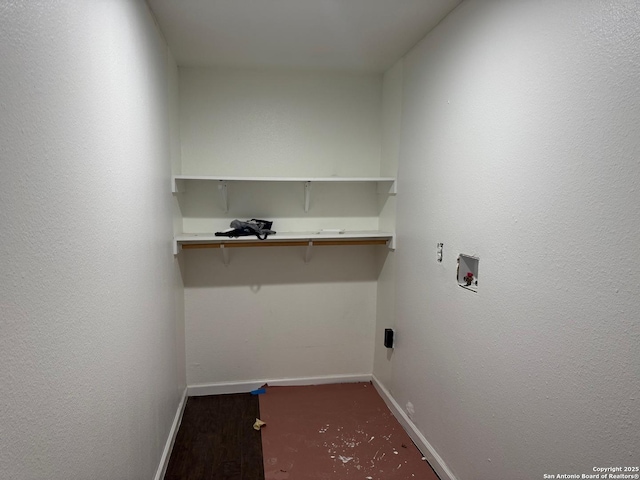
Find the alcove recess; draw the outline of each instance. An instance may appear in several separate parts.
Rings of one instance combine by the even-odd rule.
[[[229,264],[229,248],[244,247],[306,246],[305,262],[310,261],[312,246],[357,245],[386,245],[390,250],[395,250],[395,233],[391,231],[364,230],[340,223],[340,229],[324,229],[320,227],[305,231],[282,231],[278,229],[276,234],[269,236],[265,241],[257,241],[250,237],[229,238],[217,236],[211,232],[183,231],[174,235],[173,251],[176,256],[184,249],[201,248],[221,248],[225,265]],[[287,184],[300,184],[300,212],[306,214],[312,211],[312,185],[332,185],[343,191],[363,193],[365,190],[353,188],[354,185],[372,186],[375,193],[385,196],[396,195],[396,179],[392,177],[306,177],[302,178],[286,177],[234,177],[218,176],[174,175],[172,179],[172,191],[174,195],[187,195],[187,183],[198,182],[208,183],[219,191],[220,209],[225,217],[223,229],[227,227],[233,218],[245,218],[230,211],[235,199],[237,204],[241,200],[233,194],[236,186],[252,184],[272,185],[271,195],[277,195],[278,185],[283,186]],[[317,202],[321,204],[328,201],[326,191],[319,189]],[[312,213],[306,218],[313,219]]]
[[[457,279],[458,285],[463,288],[467,289],[476,293],[478,292],[478,276],[479,258],[470,255],[460,254],[458,258]]]

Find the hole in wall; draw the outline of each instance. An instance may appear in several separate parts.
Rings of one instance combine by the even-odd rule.
[[[470,255],[460,254],[458,258],[457,279],[458,285],[464,288],[472,291],[476,293],[478,292],[478,276],[479,258]]]

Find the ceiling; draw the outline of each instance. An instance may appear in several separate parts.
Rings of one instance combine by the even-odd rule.
[[[184,66],[209,66],[311,69],[382,72],[390,67],[459,4],[461,0],[147,0],[179,65]]]

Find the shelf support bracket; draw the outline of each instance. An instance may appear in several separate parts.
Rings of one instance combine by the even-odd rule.
[[[179,254],[182,249],[181,248],[181,244],[179,244],[177,240],[174,239],[173,242],[173,255],[175,256]]]
[[[218,188],[220,191],[222,198],[223,208],[225,213],[228,212],[228,195],[227,182],[223,180],[220,180],[218,184]]]
[[[227,247],[226,249],[224,244],[220,244],[220,249],[222,253],[223,262],[225,266],[228,266],[229,264],[229,252]]]
[[[304,185],[304,195],[305,193],[304,208],[305,212],[309,212],[310,203],[311,183],[310,181],[306,181]]]
[[[310,240],[308,243],[305,256],[305,263],[309,263],[309,262],[311,258],[311,254],[313,245],[313,241]]]
[[[186,184],[185,184],[183,179],[178,179],[174,174],[171,178],[171,190],[173,194],[183,193],[186,192]]]
[[[387,248],[388,246],[389,250],[394,251],[396,250],[396,234],[394,233],[387,243]]]
[[[397,179],[391,183],[391,186],[389,192],[390,195],[396,195],[397,193]]]

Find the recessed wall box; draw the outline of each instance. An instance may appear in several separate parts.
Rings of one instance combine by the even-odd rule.
[[[478,274],[479,258],[463,254],[460,254],[458,258],[457,279],[459,286],[477,293],[478,289]]]

